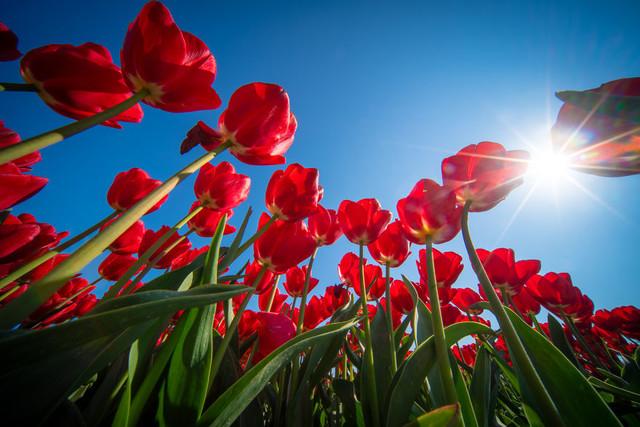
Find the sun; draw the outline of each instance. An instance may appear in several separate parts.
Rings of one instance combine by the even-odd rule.
[[[569,176],[569,162],[568,157],[549,148],[542,150],[536,150],[532,152],[532,156],[529,162],[527,175],[529,175],[535,180],[553,184],[557,184],[559,181],[566,180]]]

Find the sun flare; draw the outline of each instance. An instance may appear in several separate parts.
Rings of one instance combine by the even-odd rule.
[[[569,162],[567,157],[550,149],[546,150],[534,151],[528,167],[528,174],[540,181],[545,181],[549,183],[557,183],[558,181],[567,179],[569,175]]]

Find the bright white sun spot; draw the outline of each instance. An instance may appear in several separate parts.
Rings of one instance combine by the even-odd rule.
[[[558,181],[567,179],[569,170],[569,163],[567,157],[550,149],[546,150],[534,151],[528,167],[528,174],[532,176],[535,179],[552,183],[557,183]]]

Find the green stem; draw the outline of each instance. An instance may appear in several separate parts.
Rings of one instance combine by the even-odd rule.
[[[114,117],[135,105],[143,98],[148,95],[148,91],[143,90],[134,94],[129,98],[118,104],[99,113],[34,137],[23,140],[21,143],[6,147],[0,150],[0,164],[6,163],[41,149],[59,142],[69,137],[100,124],[109,119]]]
[[[0,92],[4,91],[23,92],[39,92],[36,86],[32,84],[26,83],[18,83],[0,82]]]
[[[371,417],[376,427],[380,424],[379,415],[380,414],[378,401],[373,352],[370,324],[368,315],[367,292],[368,294],[367,284],[365,283],[364,262],[364,243],[359,243],[359,259],[360,281],[361,305],[363,313],[363,321],[365,336],[365,342],[366,350],[363,355],[363,359],[362,363],[367,363],[369,372],[368,379],[369,383],[367,389],[369,393],[369,397],[371,404],[372,415]]]
[[[512,358],[521,372],[529,390],[537,403],[547,424],[557,426],[564,426],[562,419],[550,396],[544,386],[530,359],[505,310],[497,295],[491,282],[477,254],[470,235],[468,221],[470,202],[467,202],[464,207],[461,223],[464,242],[473,269],[476,274],[498,321]]]
[[[391,281],[390,268],[390,264],[387,262],[385,265],[385,275],[386,279],[385,284],[385,290],[386,308],[385,313],[387,328],[389,335],[390,340],[389,344],[390,344],[389,348],[390,352],[392,366],[391,367],[393,375],[397,370],[397,357],[396,353],[394,332],[392,316],[392,310],[390,288]]]
[[[83,239],[101,227],[107,222],[116,216],[117,212],[115,211],[97,223],[87,229],[81,233],[66,241],[37,258],[23,265],[4,278],[0,280],[0,288],[1,288],[15,281],[50,259],[54,257]]]
[[[458,399],[453,378],[450,362],[449,351],[446,341],[439,298],[437,282],[435,274],[435,269],[432,243],[429,238],[426,243],[425,262],[427,269],[427,280],[431,309],[431,313],[432,325],[434,333],[434,340],[436,356],[436,360],[445,394],[446,404],[452,404],[457,403]]]
[[[580,344],[587,353],[592,363],[596,366],[602,369],[607,369],[601,361],[595,354],[584,338],[584,337],[577,327],[573,321],[570,316],[562,315],[563,319],[570,329],[573,334],[577,339]]]
[[[71,278],[89,263],[148,211],[152,207],[166,196],[181,182],[230,146],[230,142],[225,142],[213,151],[208,152],[179,171],[124,213],[104,230],[85,243],[68,258],[61,263],[46,276],[0,311],[0,329],[10,329],[25,318],[35,310]]]
[[[317,252],[318,248],[317,245],[311,256],[307,267],[301,300],[298,319],[297,322],[296,334],[299,334],[302,330],[306,307],[307,299],[312,272],[314,262]]]

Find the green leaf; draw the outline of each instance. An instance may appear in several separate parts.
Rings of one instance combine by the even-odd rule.
[[[556,347],[564,354],[567,359],[571,361],[574,366],[581,370],[583,369],[576,359],[574,351],[571,347],[569,343],[562,327],[555,317],[550,314],[548,316],[548,323],[551,336],[551,340]]]
[[[260,392],[271,378],[286,364],[290,362],[293,357],[297,357],[298,352],[321,341],[343,332],[356,325],[357,320],[331,324],[306,332],[294,338],[278,348],[245,373],[234,385],[230,387],[206,410],[198,421],[197,426],[211,425],[216,427],[223,426],[230,426],[249,404]]]
[[[441,407],[418,417],[415,421],[406,424],[406,427],[455,427],[461,424],[460,407],[457,405],[449,405]]]
[[[434,367],[435,355],[434,339],[433,335],[416,347],[412,355],[400,365],[399,369],[392,381],[386,403],[386,427],[403,426],[408,420],[413,404],[416,400],[429,371]],[[451,345],[468,335],[475,334],[492,334],[493,332],[488,326],[475,322],[461,322],[448,326],[445,330],[447,344]]]
[[[451,351],[449,351],[450,364],[452,368],[452,373],[457,394],[461,410],[461,414],[465,427],[478,427],[478,423],[468,389],[456,360]]]
[[[505,307],[507,312],[535,367],[552,399],[557,406],[560,413],[568,426],[621,426],[620,422],[608,406],[593,387],[574,365],[566,358],[564,354],[543,336],[526,324],[516,313]]]
[[[484,347],[480,347],[477,353],[470,385],[469,390],[477,421],[480,427],[490,427],[493,423],[494,416],[493,411],[495,403],[494,399],[495,395],[494,391],[496,387],[494,383],[493,378],[491,359],[488,352]]]
[[[371,325],[372,348],[374,359],[376,388],[378,396],[378,402],[382,403],[386,397],[393,375],[392,370],[392,363],[390,353],[391,349],[390,336],[387,326],[384,310],[382,306],[378,303],[376,314]],[[367,370],[367,364],[364,364],[364,370]],[[382,411],[382,404],[379,409]]]

